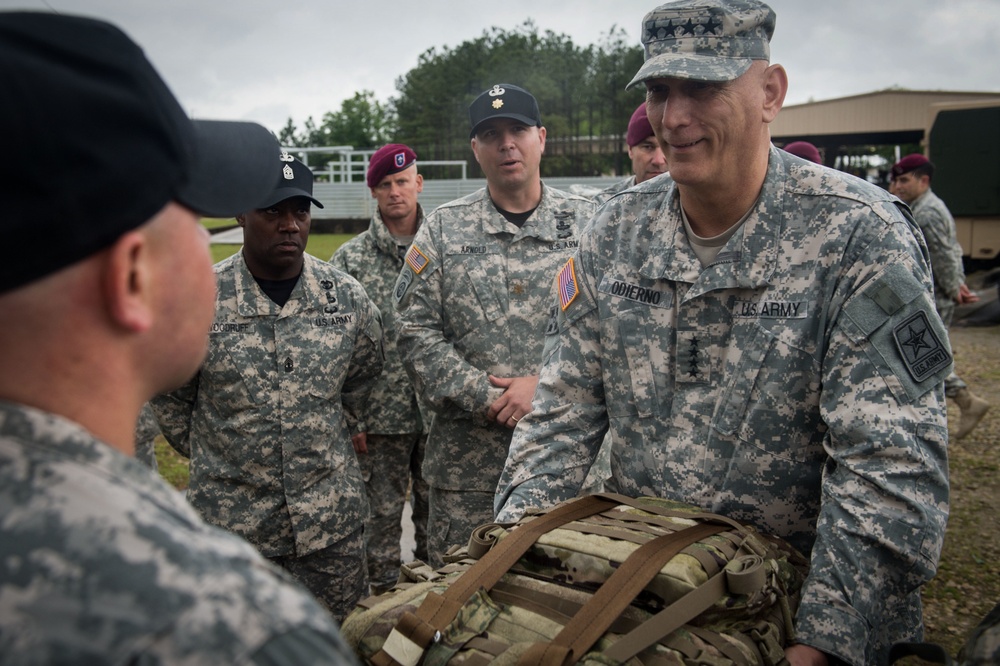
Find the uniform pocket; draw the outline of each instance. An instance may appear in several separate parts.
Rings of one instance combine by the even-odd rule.
[[[723,435],[731,436],[780,458],[802,462],[817,461],[825,456],[822,444],[827,427],[820,417],[819,406],[820,395],[819,368],[813,353],[799,348],[760,326],[756,325],[749,329],[753,334],[744,344],[739,364],[730,377],[713,418],[712,427]]]
[[[635,415],[642,419],[652,416],[656,409],[657,395],[652,359],[653,349],[648,330],[648,311],[639,308],[618,313],[614,318],[602,322],[603,336],[609,351],[604,360],[608,365],[605,396],[609,417]]]

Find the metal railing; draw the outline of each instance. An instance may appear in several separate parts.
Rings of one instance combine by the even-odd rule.
[[[370,159],[377,149],[356,150],[350,146],[302,147],[286,146],[283,149],[299,158],[305,165],[310,167],[317,181],[333,184],[364,183]],[[463,160],[419,160],[420,166],[452,166],[460,168],[461,180],[467,179],[467,162]],[[334,155],[334,159],[328,161],[322,166],[309,164],[310,155]]]

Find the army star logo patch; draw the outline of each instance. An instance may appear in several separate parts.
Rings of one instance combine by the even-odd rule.
[[[950,365],[952,361],[951,355],[929,325],[926,314],[921,311],[908,318],[893,329],[893,335],[902,359],[913,379],[920,382]]]

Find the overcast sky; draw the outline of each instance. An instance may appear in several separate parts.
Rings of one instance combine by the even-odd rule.
[[[530,17],[540,29],[570,36],[578,46],[598,43],[617,24],[637,44],[642,16],[656,5],[656,0],[412,0],[408,1],[274,0],[0,0],[0,7],[84,14],[109,20],[128,32],[143,48],[191,115],[203,118],[256,120],[277,133],[290,116],[300,129],[309,115],[319,122],[326,111],[339,110],[342,101],[367,88],[384,102],[396,94],[395,81],[416,65],[420,54],[431,48],[454,47],[494,26],[511,31]],[[786,105],[858,94],[888,88],[1000,92],[1000,0],[772,0],[778,21],[772,44],[772,62],[782,63],[789,72],[790,88]]]

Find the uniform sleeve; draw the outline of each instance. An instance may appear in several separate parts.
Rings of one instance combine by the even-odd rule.
[[[393,301],[399,315],[397,345],[405,368],[418,394],[434,411],[451,415],[465,414],[485,422],[487,408],[504,394],[502,390],[491,385],[487,373],[468,362],[457,350],[446,334],[442,285],[441,244],[439,235],[432,232],[433,223],[429,220],[421,226],[411,245],[393,293]]]
[[[845,261],[866,275],[844,278],[837,300],[844,304],[829,326],[828,344],[822,358],[821,416],[828,428],[824,443],[828,458],[822,477],[822,497],[810,567],[796,621],[797,640],[854,664],[872,662],[876,656],[865,654],[864,645],[884,644],[880,633],[911,631],[913,640],[919,640],[919,606],[913,607],[919,588],[936,573],[948,512],[947,433],[942,380],[951,367],[951,354],[945,329],[937,315],[931,296],[930,275],[916,240],[900,221],[886,238],[880,238]]]
[[[354,296],[356,304],[355,311],[358,316],[358,331],[350,364],[341,391],[341,397],[346,422],[351,433],[366,431],[368,427],[363,418],[367,399],[374,387],[384,367],[385,357],[381,315],[377,307],[366,294],[360,284],[356,283]]]
[[[593,274],[578,254],[562,268],[557,279],[560,295],[555,305],[555,321],[549,327],[538,384],[533,402],[533,411],[518,423],[498,485],[494,508],[499,521],[514,521],[530,509],[548,507],[577,495],[597,454],[608,425],[600,360],[602,355],[598,312],[593,294]],[[568,294],[576,294],[570,302]]]
[[[177,452],[186,457],[190,458],[191,454],[190,441],[190,433],[193,410],[198,396],[200,373],[194,376],[185,384],[176,390],[156,396],[149,402],[160,429],[166,440]]]
[[[953,233],[953,222],[933,207],[924,207],[917,216],[917,222],[924,236],[931,262],[935,282],[948,297],[954,300],[958,296],[961,285],[965,282],[965,278],[960,249],[956,249],[957,242]]]
[[[354,654],[335,630],[326,633],[320,632],[310,627],[297,627],[270,640],[260,647],[249,659],[247,663],[253,666],[326,666],[331,665],[357,666],[358,662]]]
[[[348,260],[347,262],[348,254],[343,244],[330,258],[329,263],[338,269],[346,273],[353,275],[353,273],[348,269]]]

